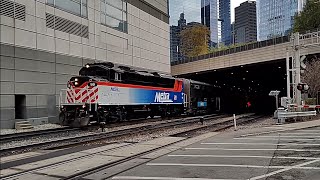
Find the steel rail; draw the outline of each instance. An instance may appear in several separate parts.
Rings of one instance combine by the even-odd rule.
[[[176,121],[170,122],[165,122],[158,125],[149,125],[145,127],[133,128],[118,131],[114,132],[105,133],[103,137],[99,137],[103,139],[96,139],[86,140],[89,142],[105,139],[106,138],[117,137],[134,133],[144,132],[149,129],[150,131],[158,129],[167,128],[175,126],[181,126],[186,125],[192,123],[199,122],[199,118],[204,118],[204,122],[205,121],[213,120],[218,118],[225,117],[224,115],[211,115],[209,116],[188,118],[186,119],[180,119]],[[63,179],[78,179],[103,170],[119,164],[123,163],[150,153],[163,148],[184,140],[179,141],[175,142],[155,148],[135,155],[130,156],[120,160],[105,164],[99,166],[94,168],[88,169],[84,171],[77,173],[67,177],[60,177]],[[18,176],[19,175],[31,172],[40,169],[46,168],[70,161],[75,160],[73,159],[69,160],[66,160],[62,162],[53,163],[48,165],[43,166],[27,170],[17,173],[2,177],[2,179],[5,179]],[[210,125],[219,125],[227,124],[225,123],[234,120],[229,120],[225,121],[221,121]],[[123,146],[112,148],[105,151],[108,151],[122,147],[133,145],[129,144]],[[85,155],[82,157],[78,157],[74,159],[84,158],[93,154],[89,155]],[[87,142],[83,141],[82,142],[78,142],[75,144],[82,144]],[[247,118],[253,115],[242,117],[238,119]],[[252,120],[257,119],[257,116],[249,119]],[[217,130],[222,129],[226,128],[220,126]],[[238,122],[241,123],[249,122],[248,121]],[[133,131],[137,129],[139,131]],[[96,136],[95,134],[91,136]],[[76,137],[72,139],[77,139]],[[102,152],[97,152],[98,154]],[[195,128],[198,129],[200,128]],[[97,134],[100,135],[102,134]]]
[[[208,116],[192,117],[179,119],[158,123],[160,124],[149,125],[137,127],[114,131],[102,133],[98,133],[87,135],[65,138],[49,141],[20,146],[11,147],[7,148],[0,148],[0,154],[2,154],[19,151],[26,150],[30,151],[32,149],[46,149],[46,146],[60,144],[56,146],[50,148],[50,149],[68,146],[74,146],[82,144],[91,143],[111,138],[134,134],[160,129],[173,127],[186,125],[187,124],[199,122],[200,118],[208,119],[217,117],[221,117],[221,115],[206,115]]]
[[[72,131],[76,131],[81,129],[79,128],[73,128],[67,127],[64,127],[60,128],[49,129],[34,131],[30,131],[18,133],[7,134],[1,135],[0,136],[1,143],[4,143],[18,140],[23,138],[23,139],[35,136],[39,136],[44,135],[53,134],[65,132]]]
[[[88,169],[84,171],[80,172],[64,178],[61,179],[65,180],[74,180],[83,178],[86,176],[105,170],[114,166],[117,165],[121,164],[142,156],[171,145],[176,143],[178,142],[175,142],[170,144],[159,147],[142,153],[127,157],[123,159],[102,165],[99,166],[94,168]],[[232,121],[233,123],[233,120],[224,121],[209,125],[226,125],[224,126],[220,126],[214,131],[219,131],[227,128],[231,126],[232,128],[233,124],[229,125],[228,122]],[[260,118],[264,116],[259,116],[249,115],[251,116],[247,116],[239,118],[240,119],[244,119],[252,116],[254,117],[244,120],[242,120],[239,124],[251,122],[252,121]],[[116,173],[102,179],[107,179],[112,177],[125,171],[127,171],[141,164],[137,164],[134,166]],[[204,127],[200,128],[196,128],[192,130],[184,131],[186,132],[190,132],[194,130],[197,131],[199,130]],[[209,127],[207,126],[203,128]],[[179,134],[181,133],[177,133],[177,135]],[[185,140],[180,140],[182,141],[186,140],[184,139]],[[148,160],[151,161],[152,159]]]

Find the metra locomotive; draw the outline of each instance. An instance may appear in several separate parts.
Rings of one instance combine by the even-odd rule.
[[[60,110],[59,119],[61,124],[75,127],[84,126],[95,123],[106,123],[114,121],[128,120],[134,118],[144,118],[157,116],[168,117],[184,114],[191,114],[193,115],[207,113],[213,110],[211,107],[214,100],[210,95],[212,90],[212,86],[208,84],[190,80],[174,78],[168,75],[163,75],[156,72],[150,72],[138,70],[134,70],[128,67],[120,66],[116,67],[111,63],[95,63],[88,64],[79,71],[79,76],[72,77],[69,81],[66,89],[60,92]]]

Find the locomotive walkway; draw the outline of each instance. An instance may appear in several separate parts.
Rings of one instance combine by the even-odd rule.
[[[81,177],[80,179],[137,179],[141,180],[145,179],[166,180],[213,180],[217,179],[226,180],[250,179],[254,180],[263,179],[305,179],[312,180],[320,179],[320,119],[312,121],[259,128],[241,130],[233,132],[223,133],[218,133],[212,132],[191,138],[179,137],[163,137],[140,143],[123,143],[113,144],[81,151],[66,155],[1,170],[2,179],[77,179]],[[18,174],[6,178],[5,175]],[[11,161],[9,156],[6,161]],[[109,167],[104,165],[109,163]],[[81,175],[77,177],[77,172]]]

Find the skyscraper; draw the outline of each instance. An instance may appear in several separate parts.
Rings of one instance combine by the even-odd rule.
[[[257,32],[256,11],[256,3],[257,2],[248,0],[248,1],[241,3],[240,6],[236,7],[235,10],[235,28],[234,26],[235,32],[235,43],[243,43],[252,42],[257,40]]]
[[[178,25],[176,24],[180,17],[180,13],[184,12],[185,19],[187,19],[189,23],[190,22],[200,22],[201,20],[201,15],[200,11],[201,7],[201,0],[170,0],[169,3],[169,9],[170,21],[170,25]]]
[[[222,43],[226,45],[229,45],[231,41],[231,28],[230,7],[230,0],[201,0],[201,23],[205,25],[210,29],[211,33],[211,39],[210,39],[213,46]]]
[[[181,46],[180,39],[180,33],[186,26],[186,20],[184,14],[185,13],[181,13],[179,17],[178,24],[177,26],[172,25],[171,27],[170,25],[170,61],[172,62],[176,61],[181,60],[183,56],[182,55],[180,49],[180,44]]]
[[[219,0],[219,19],[221,22],[222,42],[226,45],[230,45],[231,43],[231,25],[230,0]]]
[[[278,1],[272,0],[257,0],[257,22],[258,40],[261,41],[275,37],[287,35],[291,32],[294,21],[294,17],[296,13],[302,10],[306,0],[276,0]]]

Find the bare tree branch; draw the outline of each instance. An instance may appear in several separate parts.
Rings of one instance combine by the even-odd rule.
[[[302,74],[302,78],[303,82],[308,84],[310,88],[308,92],[311,96],[312,98],[316,98],[317,96],[317,92],[320,91],[320,58],[315,58],[310,61],[306,63],[306,69],[304,73]]]

